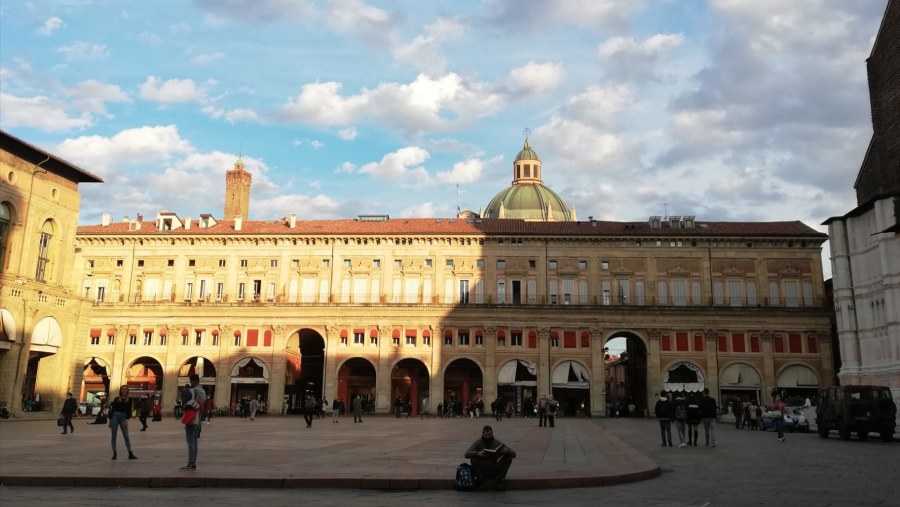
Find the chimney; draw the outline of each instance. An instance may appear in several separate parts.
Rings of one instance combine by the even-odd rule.
[[[111,221],[111,217],[110,213],[106,212],[102,213],[102,218],[101,225],[105,227],[105,226],[109,226]]]
[[[290,228],[293,229],[296,227],[296,214],[292,213],[290,216]]]
[[[240,231],[242,227],[242,217],[237,215],[234,219],[234,230],[236,231]]]
[[[128,215],[124,216],[123,221],[125,223],[130,223],[130,219]]]
[[[138,222],[142,222],[143,221],[143,217],[142,214],[138,213],[137,215],[136,213],[136,219]]]
[[[186,217],[185,219],[184,226],[185,230],[191,230],[192,220],[190,217]]]

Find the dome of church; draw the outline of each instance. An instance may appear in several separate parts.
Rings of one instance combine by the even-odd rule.
[[[514,178],[512,184],[499,192],[491,200],[482,215],[484,218],[517,219],[532,221],[575,221],[574,210],[570,210],[564,201],[552,190],[544,185],[541,176],[541,162],[526,138],[523,147],[516,157],[514,164]]]

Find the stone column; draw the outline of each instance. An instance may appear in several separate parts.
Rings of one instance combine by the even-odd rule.
[[[591,358],[591,369],[590,408],[592,416],[606,416],[606,404],[605,363],[603,347],[603,333],[601,328],[594,327],[589,329],[590,336]]]
[[[286,367],[285,358],[283,352],[286,346],[286,338],[284,335],[286,327],[282,325],[277,325],[272,327],[273,339],[272,350],[277,352],[272,355],[272,363],[269,384],[269,392],[267,400],[268,405],[267,410],[274,414],[280,414],[284,405],[285,377]]]
[[[431,337],[431,348],[432,354],[431,363],[429,367],[431,373],[430,376],[429,411],[435,412],[438,404],[444,404],[444,377],[442,351],[443,327],[438,325],[430,325]]]
[[[237,328],[230,326],[220,326],[220,341],[217,353],[216,362],[216,379],[214,401],[216,407],[230,407],[231,368],[230,359],[232,356],[223,353],[223,350],[227,350],[233,342],[234,338],[234,332]]]
[[[659,328],[650,328],[648,332],[649,341],[648,345],[647,372],[647,398],[644,405],[649,408],[654,406],[654,400],[662,388],[662,384],[660,371],[661,367],[661,361],[660,357],[661,351],[661,337],[663,331]]]
[[[712,396],[718,399],[719,387],[718,344],[718,340],[719,332],[712,329],[706,329],[704,333],[707,357],[707,369],[705,383],[705,387],[709,389]]]
[[[538,346],[539,354],[537,384],[537,394],[538,398],[543,395],[551,396],[550,361],[550,336],[551,330],[548,328],[540,328],[538,331]]]
[[[775,376],[775,371],[773,355],[774,353],[774,333],[768,330],[761,333],[761,348],[763,360],[762,399],[759,400],[760,405],[765,406],[769,404],[770,398],[770,394],[773,388],[777,387],[777,382]]]
[[[391,394],[391,375],[392,371],[391,362],[391,356],[393,355],[392,334],[392,329],[386,333],[384,340],[379,335],[378,357],[375,365],[376,371],[376,392],[375,397],[376,411],[380,413],[389,413],[392,405]],[[401,340],[403,335],[401,331]]]
[[[823,331],[817,331],[814,335],[818,346],[821,376],[819,380],[820,387],[832,386],[835,378],[835,373],[833,369],[831,341],[830,337],[830,333]]]
[[[482,329],[484,332],[484,339],[485,357],[483,377],[484,381],[484,395],[483,400],[486,406],[498,397],[498,393],[497,374],[498,368],[495,357],[497,339],[496,338],[497,328],[493,326]]]

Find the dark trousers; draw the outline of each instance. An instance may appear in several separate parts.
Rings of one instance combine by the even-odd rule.
[[[538,412],[539,422],[539,427],[544,427],[547,422],[547,416],[546,412],[540,411]]]
[[[475,457],[470,460],[475,477],[480,482],[486,479],[492,479],[505,480],[508,471],[511,465],[512,458],[507,455],[504,455],[495,461],[493,457],[482,459]]]
[[[139,419],[143,426],[142,429],[146,429],[147,427],[147,421],[149,414],[149,412],[141,412],[139,418]]]
[[[664,418],[660,418],[659,421],[660,430],[661,432],[662,444],[672,446],[671,423],[671,419]]]
[[[554,427],[555,415],[555,413],[549,413],[547,416],[548,424],[549,422],[549,427]]]
[[[69,413],[63,413],[64,422],[63,427],[63,433],[68,433],[69,427],[74,434],[74,426],[72,422],[73,416],[75,414]]]
[[[304,413],[304,419],[306,423],[307,426],[311,426],[313,418],[313,413],[308,411],[307,411],[305,412]]]

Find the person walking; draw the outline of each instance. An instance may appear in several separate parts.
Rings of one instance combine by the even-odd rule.
[[[150,416],[151,408],[151,404],[149,394],[142,399],[140,407],[139,421],[141,422],[142,426],[140,431],[144,431],[148,428],[147,421]]]
[[[784,418],[787,412],[785,405],[779,394],[776,394],[773,401],[772,410],[778,414],[773,419],[773,421],[779,442],[785,442],[784,431]]]
[[[698,431],[701,420],[700,399],[699,401],[697,393],[692,393],[687,401],[687,403],[688,445],[697,446],[699,437]]]
[[[199,385],[200,379],[199,375],[195,373],[190,375],[190,387],[188,393],[184,394],[184,398],[188,400],[188,394],[190,395],[189,401],[185,402],[185,414],[182,419],[185,429],[185,433],[188,452],[188,463],[179,470],[192,471],[196,470],[196,463],[198,452],[198,440],[201,427],[200,423],[202,419],[201,409],[205,406],[207,398],[205,392]]]
[[[686,446],[685,439],[685,427],[687,419],[687,403],[682,392],[678,392],[674,394],[675,398],[673,403],[674,409],[674,419],[680,443],[678,447],[682,448]]]
[[[749,430],[757,430],[758,428],[759,416],[758,411],[759,407],[756,400],[752,400],[748,406],[749,418]]]
[[[74,433],[74,427],[72,420],[78,409],[77,402],[73,397],[71,392],[68,392],[62,408],[61,414],[63,418],[63,430],[61,434],[67,434],[69,429],[71,428],[71,432]]]
[[[661,391],[660,396],[655,405],[655,413],[659,423],[662,441],[662,446],[667,446],[672,447],[671,423],[675,415],[675,411],[674,404],[668,399],[666,391]]]
[[[254,397],[250,402],[249,408],[250,412],[250,419],[251,421],[255,420],[255,416],[257,412],[259,409],[259,401]]]
[[[351,405],[352,405],[353,414],[354,418],[354,423],[362,423],[363,421],[361,416],[362,412],[362,401],[358,393],[353,400]]]
[[[732,413],[735,418],[735,429],[741,429],[742,424],[743,408],[743,403],[739,400],[734,400],[732,406]]]
[[[555,427],[555,417],[559,409],[559,405],[558,401],[553,398],[553,396],[549,396],[547,400],[547,406],[546,410],[547,414],[547,421],[550,427]]]
[[[304,403],[304,419],[306,423],[306,428],[311,428],[313,417],[316,411],[316,400],[312,394],[307,394]]]
[[[505,408],[505,405],[502,398],[498,397],[492,405],[492,409],[493,409],[496,421],[502,421],[503,416],[503,412]]]
[[[703,393],[703,397],[700,402],[700,406],[701,418],[704,426],[705,444],[708,447],[716,447],[715,433],[716,427],[716,418],[718,409],[716,400],[709,395],[709,388],[704,388]]]
[[[119,395],[110,403],[109,414],[109,426],[111,430],[111,443],[113,454],[111,460],[117,460],[117,433],[120,428],[121,430],[128,453],[128,459],[133,460],[137,459],[132,450],[128,430],[128,421],[131,417],[132,409],[129,397],[129,389],[127,385],[122,385],[119,391]]]
[[[539,427],[544,427],[546,423],[547,419],[547,399],[546,395],[541,395],[538,402],[537,409],[539,421]]]
[[[340,400],[337,398],[335,398],[332,403],[332,423],[336,423],[340,422],[338,418],[340,414],[341,404]]]

